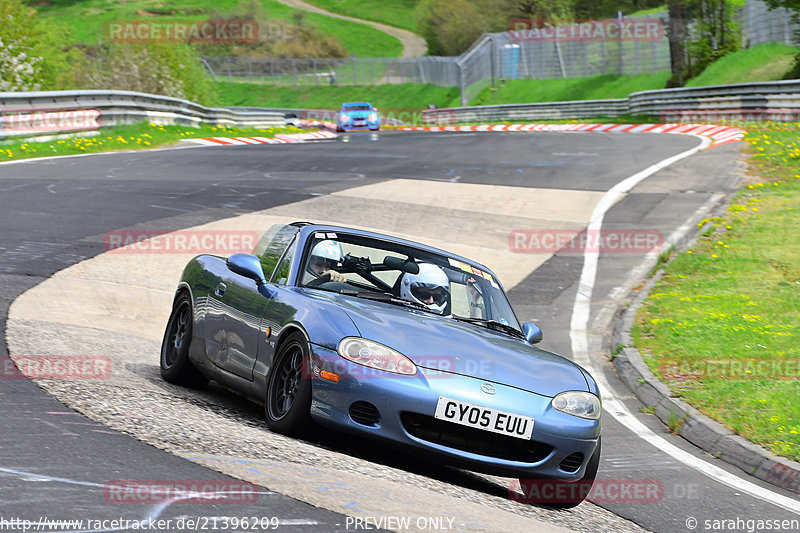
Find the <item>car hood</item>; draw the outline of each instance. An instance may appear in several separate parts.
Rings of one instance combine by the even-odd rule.
[[[421,367],[469,376],[489,382],[507,385],[549,397],[568,390],[589,390],[586,380],[578,366],[565,358],[538,348],[523,340],[484,327],[429,313],[382,302],[371,301],[332,293],[325,293],[328,298],[335,300],[338,306],[347,313],[363,337],[383,344],[402,353]]]

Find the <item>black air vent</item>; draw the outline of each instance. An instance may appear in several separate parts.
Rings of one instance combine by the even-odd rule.
[[[380,415],[376,407],[370,403],[362,401],[357,401],[350,406],[349,413],[352,420],[360,424],[367,426],[376,426],[380,419]]]
[[[535,441],[520,439],[457,424],[416,413],[405,412],[400,415],[403,426],[407,432],[417,438],[445,446],[485,456],[528,463],[536,463],[545,459],[551,452],[553,448],[546,444]]]
[[[576,472],[580,467],[583,461],[584,457],[582,453],[577,452],[572,454],[567,457],[560,463],[559,468],[567,472]]]

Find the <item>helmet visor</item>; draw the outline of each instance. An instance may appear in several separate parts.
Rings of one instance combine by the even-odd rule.
[[[422,284],[414,283],[410,288],[411,294],[422,303],[429,304],[443,305],[447,300],[449,291],[443,287],[439,286],[426,286]]]

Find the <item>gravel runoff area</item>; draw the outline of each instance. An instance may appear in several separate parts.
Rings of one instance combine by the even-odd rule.
[[[191,255],[106,253],[67,268],[20,296],[11,306],[6,328],[7,345],[12,358],[22,355],[99,356],[110,358],[112,373],[102,379],[36,380],[40,386],[59,400],[96,421],[156,447],[308,503],[351,516],[394,516],[415,517],[438,514],[454,518],[458,531],[537,531],[636,532],[644,529],[588,501],[567,512],[518,503],[508,498],[512,479],[481,475],[419,459],[409,451],[394,452],[381,443],[323,430],[307,441],[292,439],[268,431],[262,408],[213,385],[199,392],[162,382],[159,373],[160,344],[178,276]],[[261,212],[251,213],[188,229],[197,231],[262,229],[288,216],[325,219],[326,210],[351,200],[334,194]],[[536,267],[526,258],[501,249],[506,243],[478,235],[484,253],[490,253],[507,278],[523,275]],[[403,184],[390,182],[357,190],[358,198],[390,193],[394,197]],[[483,186],[445,184],[466,203],[476,191],[485,193]],[[548,191],[561,201],[582,199],[592,205],[596,198],[572,191]],[[519,194],[517,188],[492,188],[491,195]],[[470,255],[470,248],[457,251]]]
[[[328,509],[348,513],[341,501],[360,501],[358,511],[375,517],[386,513],[381,502],[387,498],[398,501],[393,512],[407,516],[421,516],[420,503],[440,502],[437,507],[446,516],[470,507],[462,516],[454,515],[458,529],[465,531],[507,531],[513,524],[524,527],[525,519],[534,519],[582,532],[637,532],[646,530],[590,502],[565,512],[515,502],[507,498],[510,479],[471,473],[414,460],[413,455],[402,456],[391,465],[376,461],[387,460],[385,452],[369,459],[369,445],[350,446],[346,436],[323,430],[315,442],[295,440],[272,432],[265,425],[262,408],[214,386],[198,391],[174,386],[161,381],[158,364],[160,344],[150,339],[113,334],[103,330],[36,321],[10,320],[7,333],[12,354],[62,355],[67,354],[104,354],[111,359],[113,371],[109,378],[96,380],[35,380],[40,387],[70,407],[103,424],[152,445],[226,473]],[[500,511],[501,523],[479,518],[492,516],[492,511]]]

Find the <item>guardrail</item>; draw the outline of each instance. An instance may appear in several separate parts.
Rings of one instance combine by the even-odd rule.
[[[210,108],[185,100],[137,92],[89,90],[16,93],[0,93],[0,138],[11,136],[28,137],[97,129],[101,127],[145,121],[192,126],[204,124],[244,127],[267,127],[285,124],[287,117],[320,120],[326,116],[332,122],[335,111],[252,107]],[[635,92],[627,98],[617,99],[478,106],[422,110],[421,119],[426,124],[448,124],[470,122],[539,120],[544,119],[579,119],[597,117],[617,117],[625,115],[656,115],[661,121],[676,122],[711,120],[723,118],[764,118],[778,120],[797,120],[800,115],[800,80],[789,80]],[[383,123],[400,123],[388,116]]]
[[[16,93],[0,93],[0,137],[9,136],[25,137],[96,129],[101,127],[149,121],[161,124],[177,124],[191,126],[205,124],[244,127],[264,127],[284,125],[286,110],[258,109],[209,108],[186,100],[150,94],[127,91],[86,90],[82,91],[59,91]]]
[[[748,83],[645,91],[634,93],[623,99],[573,101],[462,107],[425,110],[422,115],[427,123],[455,123],[475,121],[495,121],[588,118],[597,117],[616,117],[624,115],[653,116],[672,122],[691,120],[730,118],[775,118],[779,120],[797,120],[800,115],[800,80]]]

